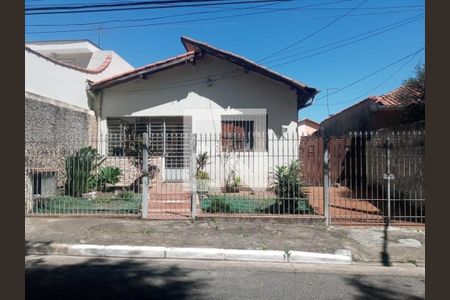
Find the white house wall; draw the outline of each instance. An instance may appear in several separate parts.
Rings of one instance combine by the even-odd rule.
[[[35,54],[25,50],[25,91],[46,97],[51,98],[85,109],[89,109],[86,91],[86,74],[78,71],[61,66]]]
[[[220,114],[225,113],[226,108],[243,109],[266,109],[268,116],[268,128],[279,136],[282,131],[282,126],[289,126],[289,131],[296,132],[297,125],[297,108],[296,93],[285,85],[251,72],[245,74],[234,65],[212,57],[207,56],[193,64],[189,64],[149,76],[147,80],[142,79],[136,80],[103,90],[102,111],[102,131],[104,135],[107,131],[106,124],[106,117],[141,116],[171,116],[192,115],[193,133],[220,133]],[[214,81],[214,75],[226,73],[232,71],[238,71],[235,77],[221,80]],[[212,77],[213,81],[208,83],[208,76]],[[222,77],[231,77],[232,75],[222,75]],[[210,120],[216,120],[211,125]]]
[[[297,121],[297,110],[296,93],[287,86],[252,72],[245,74],[235,66],[212,57],[207,56],[194,64],[189,64],[149,76],[147,80],[141,79],[136,80],[103,90],[102,101],[102,119],[101,130],[103,134],[107,134],[106,118],[111,117],[138,116],[177,116],[188,115],[192,116],[192,132],[207,138],[210,134],[219,134],[221,130],[221,115],[226,114],[233,109],[240,111],[247,109],[265,109],[268,115],[268,127],[269,139],[267,151],[244,152],[234,154],[231,160],[235,166],[236,175],[240,176],[242,184],[258,189],[266,189],[269,183],[269,176],[276,165],[286,164],[298,158]],[[224,160],[224,153],[220,152],[220,139],[215,142],[203,141],[203,146],[197,145],[197,153],[208,150],[210,157],[210,164],[208,168],[215,187],[222,187],[229,168]],[[223,80],[208,82],[207,77],[216,74],[222,74],[236,69],[243,75]],[[283,126],[286,130],[283,136]]]
[[[95,68],[102,64],[107,54],[111,54],[112,58],[111,62],[105,70],[97,74],[91,74],[66,67],[53,62],[46,59],[29,51],[25,50],[25,91],[64,102],[71,105],[86,109],[91,109],[86,91],[86,80],[90,80],[95,81],[115,75],[132,69],[133,67],[112,51],[100,51],[94,52],[93,59],[97,64],[95,67],[91,62],[89,68]]]

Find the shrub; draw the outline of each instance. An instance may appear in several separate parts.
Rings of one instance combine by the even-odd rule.
[[[119,179],[121,172],[119,168],[115,167],[108,166],[106,167],[102,167],[99,171],[99,173],[95,176],[91,176],[95,178],[96,188],[100,190],[105,190],[106,184],[116,184],[119,180]]]
[[[300,171],[299,162],[296,160],[290,163],[289,165],[277,166],[273,175],[273,180],[271,184],[271,187],[278,198],[277,201],[279,206],[276,210],[283,212],[287,212],[292,213],[296,212],[301,213],[308,213],[312,212],[312,208],[306,199],[307,195],[304,186],[304,184],[300,177]]]
[[[205,153],[198,154],[197,157],[196,161],[197,165],[196,175],[196,179],[201,180],[209,180],[209,175],[204,169],[208,163],[208,156],[207,152],[203,152]]]
[[[65,163],[66,178],[65,187],[65,193],[70,196],[79,197],[84,193],[88,191],[92,184],[92,180],[91,173],[101,162],[100,160],[101,156],[97,153],[96,149],[90,147],[84,147],[77,151],[74,156],[66,158]]]
[[[207,172],[203,171],[198,171],[196,177],[197,180],[209,180],[209,174]]]

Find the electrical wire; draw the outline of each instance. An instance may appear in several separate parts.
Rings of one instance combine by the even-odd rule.
[[[344,18],[349,14],[367,2],[367,0],[364,0],[356,6],[352,8],[346,12],[342,15],[328,23],[324,26],[304,37],[299,40],[296,41],[283,48],[268,55],[257,61],[258,62],[262,62],[285,51],[290,48],[291,48],[300,43],[317,34],[329,27],[340,20]]]
[[[25,15],[41,15],[64,14],[89,13],[100,12],[122,11],[137,10],[145,10],[154,9],[171,8],[200,7],[213,6],[217,6],[219,3],[195,3],[191,4],[183,4],[150,6],[138,7],[121,7],[105,9],[87,9],[79,10],[69,9],[57,11],[50,10],[42,11],[35,11],[25,10]],[[221,2],[220,5],[241,4],[261,3],[270,2],[280,2],[291,1],[289,0],[254,0],[234,1],[226,0],[227,2]]]
[[[373,75],[377,74],[386,69],[404,60],[416,55],[424,50],[424,47],[420,48],[422,49],[417,50],[412,53],[401,58],[369,74],[364,76],[361,78],[333,92],[328,95],[329,96],[333,95],[342,91],[349,88],[349,87],[353,86],[366,79],[373,76]],[[316,102],[322,99],[326,98],[326,96],[323,96],[318,98],[313,102]]]
[[[367,36],[362,37],[357,39],[331,48],[298,58],[290,60],[277,64],[273,65],[269,65],[269,67],[273,68],[294,62],[300,61],[309,58],[337,49],[356,43],[360,41],[365,40],[392,30],[396,29],[423,18],[424,15],[420,15],[412,18],[408,18],[411,20],[398,22],[396,26],[389,25],[389,28],[379,31],[368,35],[366,34],[368,33],[362,34]],[[343,39],[345,40],[338,41],[324,46],[294,54],[281,58],[273,60],[268,62],[269,63],[282,60],[315,50],[328,47],[330,45],[338,43],[349,39]],[[355,37],[350,38],[354,39]]]
[[[399,72],[407,66],[410,62],[416,58],[416,56],[421,52],[419,52],[410,59],[406,62],[406,63],[402,65],[382,81],[373,88],[360,95],[349,100],[337,102],[328,105],[331,106],[335,106],[337,105],[349,103],[362,98],[378,88],[387,82]],[[317,106],[327,106],[327,104],[314,104]]]

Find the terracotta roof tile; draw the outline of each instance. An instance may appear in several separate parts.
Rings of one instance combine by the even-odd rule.
[[[409,96],[416,95],[419,99],[419,93],[413,89],[408,87],[402,86],[386,94],[379,96],[372,96],[368,98],[372,99],[376,103],[385,106],[389,107],[405,105],[416,103],[417,101],[411,100],[415,98]]]

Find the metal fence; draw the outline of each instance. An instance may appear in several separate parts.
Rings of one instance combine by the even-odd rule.
[[[196,135],[175,129],[169,134],[112,135],[96,141],[52,141],[41,139],[26,142],[25,161],[25,214],[30,215],[91,215],[140,216],[153,219],[192,218],[199,216],[273,216],[286,217],[311,216],[325,217],[334,224],[425,224],[424,163],[424,132],[399,132],[355,133],[342,137],[299,136],[285,133],[280,136],[252,132]]]
[[[137,216],[141,215],[142,189],[142,142],[137,138],[123,138],[121,147],[126,155],[102,155],[98,149],[104,149],[109,140],[60,140],[56,141],[37,138],[33,140],[26,141],[25,154],[25,215],[92,215]]]
[[[300,145],[301,153],[301,161],[304,166],[304,177],[311,190],[309,200],[314,205],[319,206],[332,224],[382,224],[421,225],[425,224],[424,152],[425,146],[425,133],[421,131],[398,132],[390,131],[380,131],[375,133],[363,132],[353,132],[346,136],[325,138],[313,136],[303,138]]]

